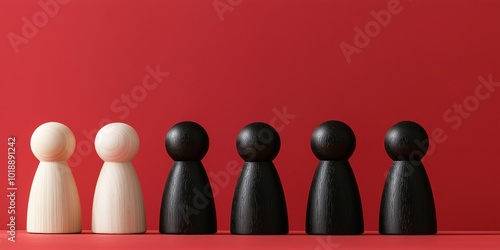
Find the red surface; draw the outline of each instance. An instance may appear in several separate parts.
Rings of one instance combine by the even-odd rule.
[[[433,236],[389,236],[370,233],[359,236],[312,236],[297,232],[290,235],[278,236],[245,236],[231,235],[227,233],[219,233],[215,235],[164,235],[154,232],[143,235],[98,235],[87,232],[82,234],[62,235],[29,234],[25,232],[20,232],[15,243],[9,242],[5,245],[11,249],[135,249],[258,249],[304,249],[319,250],[342,249],[465,249],[500,249],[500,232],[443,232]]]
[[[55,120],[66,124],[74,131],[78,146],[70,164],[80,191],[84,229],[90,229],[93,192],[102,163],[92,147],[94,133],[106,122],[121,121],[136,127],[142,145],[134,162],[145,195],[148,229],[157,230],[162,190],[172,163],[164,148],[164,136],[171,126],[182,120],[194,120],[203,125],[209,133],[211,145],[204,162],[215,192],[219,229],[228,230],[231,202],[237,176],[233,168],[242,164],[235,148],[235,138],[242,126],[254,121],[272,122],[282,136],[282,149],[275,162],[284,187],[292,230],[304,230],[305,212],[308,191],[317,162],[309,147],[309,137],[317,124],[330,119],[344,120],[355,130],[358,144],[351,161],[361,192],[367,231],[378,229],[378,212],[385,175],[391,163],[383,148],[384,135],[391,125],[402,119],[410,119],[421,123],[432,136],[431,148],[424,162],[433,187],[440,230],[500,230],[500,153],[500,114],[500,92],[497,86],[483,87],[477,77],[500,81],[500,0],[454,1],[443,0],[401,1],[400,6],[388,4],[389,0],[361,1],[301,0],[236,0],[219,18],[212,1],[156,0],[137,1],[75,0],[59,7],[45,23],[38,0],[0,1],[0,109],[1,113],[0,144],[0,187],[6,188],[6,140],[9,135],[17,136],[16,222],[19,230],[25,228],[26,207],[32,179],[38,163],[29,147],[30,135],[41,123]],[[373,24],[372,10],[379,15],[391,13],[391,21],[368,41],[359,40],[360,49],[347,60],[340,47],[343,42],[353,45],[357,27],[364,28]],[[9,34],[23,35],[24,19],[31,21],[34,15],[40,27],[35,31],[24,30],[30,37],[14,49],[9,40]],[[154,76],[142,82],[149,74],[146,68],[158,66],[160,71],[170,73],[155,86]],[[7,223],[7,201],[4,190],[0,200],[0,221]],[[470,110],[454,112],[454,106],[465,102]],[[391,240],[375,236],[362,236],[366,241]],[[287,118],[276,114],[284,111],[297,116]],[[219,244],[223,244],[226,236],[217,236]],[[147,236],[153,239],[170,239],[162,236]],[[301,237],[283,237],[283,242]],[[102,237],[81,235],[71,237]],[[352,244],[359,244],[353,237]]]

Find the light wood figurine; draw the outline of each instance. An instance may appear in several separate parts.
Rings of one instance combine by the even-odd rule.
[[[104,162],[96,186],[94,196],[92,212],[92,233],[119,234],[125,234],[144,233],[146,230],[146,223],[143,197],[139,180],[131,161],[137,153],[139,148],[139,138],[135,130],[130,126],[124,123],[111,123],[100,129],[96,136],[95,143],[95,148],[97,153]]]
[[[67,163],[67,161],[75,149],[75,138],[71,130],[63,124],[56,122],[48,122],[38,127],[31,136],[31,149],[36,158],[40,161],[33,180],[29,197],[27,213],[27,232],[32,233],[80,233],[82,229],[80,200],[76,184],[71,171]]]

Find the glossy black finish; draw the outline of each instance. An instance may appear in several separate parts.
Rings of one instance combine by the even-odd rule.
[[[348,161],[349,157],[353,154],[355,148],[356,142],[354,133],[348,125],[339,121],[329,121],[319,125],[312,134],[311,141],[311,147],[313,152],[320,161],[317,167],[310,189],[307,207],[306,218],[306,232],[309,234],[332,235],[352,235],[364,233],[364,224],[361,200],[355,176]]]
[[[215,205],[212,191],[209,180],[201,160],[208,151],[209,142],[207,133],[201,126],[193,122],[181,122],[172,127],[167,134],[165,144],[168,153],[175,161],[170,171],[164,190],[160,213],[160,222],[159,227],[160,233],[171,234],[214,234],[217,230],[217,226]]]
[[[289,229],[286,202],[280,179],[275,167],[272,161],[278,153],[280,148],[280,141],[278,133],[270,125],[263,123],[252,123],[243,128],[238,136],[237,143],[237,148],[241,157],[246,161],[239,176],[234,194],[231,213],[231,234],[259,235],[266,235],[287,234]]]
[[[428,136],[424,129],[419,125],[413,122],[405,121],[396,124],[390,128],[386,136],[385,143],[385,147],[388,154],[394,161],[387,176],[382,196],[379,220],[379,233],[384,234],[409,235],[428,235],[437,233],[437,222],[434,201],[431,186],[427,174],[421,161],[428,149]]]

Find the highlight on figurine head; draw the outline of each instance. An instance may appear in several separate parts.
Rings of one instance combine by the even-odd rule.
[[[41,161],[67,161],[73,153],[75,149],[76,144],[74,135],[70,129],[64,124],[57,122],[48,122],[41,125],[33,132],[30,143],[31,149],[36,158]]]
[[[95,148],[98,155],[103,161],[114,162],[124,162],[131,161],[137,154],[139,147],[139,138],[137,133],[129,124],[119,123],[114,123],[108,124],[101,128],[97,134],[95,140]]]

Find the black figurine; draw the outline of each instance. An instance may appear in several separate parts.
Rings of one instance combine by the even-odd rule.
[[[307,207],[306,220],[306,233],[310,234],[329,235],[351,235],[362,234],[364,230],[363,214],[361,200],[355,176],[350,165],[348,160],[355,150],[356,142],[354,133],[348,125],[340,121],[328,121],[319,125],[314,131],[311,137],[311,147],[314,154],[320,161],[317,167],[310,189]]]
[[[247,125],[243,128],[239,134],[237,140],[237,149],[239,154],[245,161],[237,183],[233,199],[231,214],[231,234],[266,235],[287,234],[289,229],[286,203],[284,194],[280,179],[272,160],[277,156],[280,148],[280,139],[276,130],[268,124],[258,122]]]
[[[164,190],[160,213],[160,233],[169,234],[214,234],[217,230],[216,211],[212,191],[208,177],[201,161],[208,151],[209,143],[208,135],[202,126],[194,122],[186,121],[174,125],[168,132],[166,136],[165,145],[169,156],[175,161],[170,171]]]
[[[379,221],[379,233],[384,234],[409,235],[427,235],[436,234],[437,230],[437,225],[435,207],[431,186],[427,174],[421,161],[428,149],[428,136],[425,130],[419,124],[409,121],[402,121],[391,127],[387,133],[385,139],[385,149],[387,153],[394,161],[387,176],[382,196]]]

